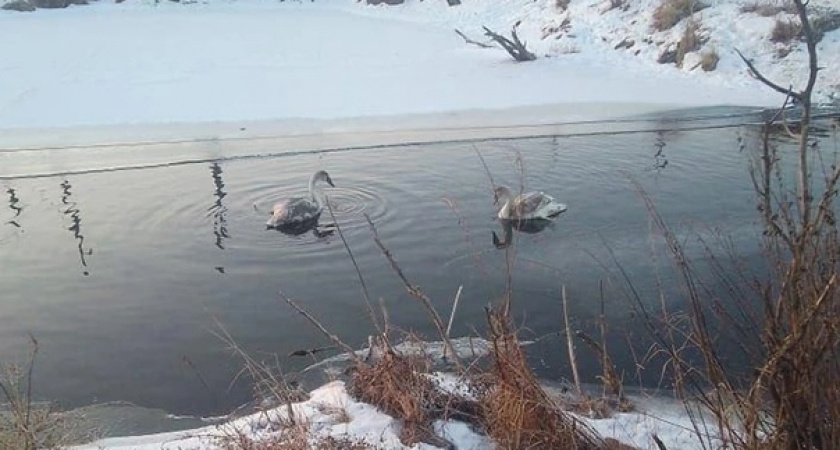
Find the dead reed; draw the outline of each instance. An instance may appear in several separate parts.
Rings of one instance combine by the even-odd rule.
[[[516,450],[530,448],[584,450],[605,448],[606,444],[590,429],[574,417],[562,411],[561,407],[552,400],[542,387],[526,360],[517,335],[511,325],[510,316],[501,310],[488,307],[486,311],[489,333],[493,346],[491,369],[481,376],[483,395],[481,396],[485,429],[502,450]]]

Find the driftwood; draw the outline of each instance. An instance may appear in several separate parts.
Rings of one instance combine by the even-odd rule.
[[[490,48],[493,46],[490,44],[476,41],[467,37],[464,33],[457,29],[455,29],[456,34],[457,34],[468,44],[470,44],[478,46],[482,48]]]
[[[502,47],[517,61],[531,61],[537,59],[534,54],[527,50],[526,45],[519,38],[516,32],[516,28],[519,24],[518,22],[512,27],[511,34],[512,39],[509,39],[492,31],[485,26],[485,35],[489,37],[496,42]]]

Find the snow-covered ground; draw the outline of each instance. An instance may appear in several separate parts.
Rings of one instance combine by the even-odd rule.
[[[542,119],[566,120],[627,114],[627,105],[666,107],[721,105],[773,106],[781,102],[780,96],[751,79],[733,51],[736,46],[782,86],[800,76],[804,53],[800,46],[784,59],[775,58],[768,36],[774,19],[739,13],[735,2],[720,0],[698,14],[721,60],[715,72],[657,64],[658,41],[673,41],[682,24],[667,32],[650,35],[650,11],[655,0],[626,0],[631,9],[606,11],[600,0],[573,0],[565,13],[557,9],[554,0],[466,0],[458,7],[447,7],[446,2],[410,0],[398,7],[368,6],[354,0],[278,1],[268,0],[215,0],[175,3],[167,1],[131,0],[119,5],[103,0],[88,5],[26,13],[0,10],[0,28],[6,38],[0,40],[0,129],[52,129],[59,127],[141,124],[163,125],[286,119],[341,119],[471,111],[501,111],[513,107],[542,106]],[[520,35],[540,58],[535,62],[515,64],[501,48],[484,49],[467,44],[453,32],[457,28],[476,40],[484,40],[481,29],[484,25],[505,34],[521,19]],[[840,82],[840,32],[828,33],[822,43],[821,100]],[[627,37],[637,43],[628,50],[614,50],[615,45]],[[518,124],[531,118],[507,117]],[[568,17],[569,27],[558,27]]]
[[[400,426],[399,422],[370,405],[358,402],[348,395],[343,382],[335,381],[314,390],[308,400],[292,405],[293,415],[298,422],[306,424],[310,439],[332,438],[365,443],[373,448],[427,450],[439,448],[426,444],[417,444],[409,448],[399,440]],[[645,413],[620,413],[605,419],[579,418],[604,437],[610,437],[640,449],[655,449],[654,434],[669,448],[684,450],[703,449],[689,419],[676,403],[640,397],[630,397]],[[288,420],[288,408],[283,407],[231,421],[221,425],[192,430],[143,436],[110,438],[71,448],[70,450],[215,450],[223,439],[243,435],[259,440],[267,440],[280,434],[276,425]],[[453,420],[435,422],[435,434],[454,444],[458,450],[486,450],[494,448],[492,441],[474,430],[468,424]]]
[[[73,447],[69,450],[217,450],[221,443],[243,436],[256,441],[268,441],[290,436],[288,429],[294,429],[311,442],[332,438],[342,442],[362,443],[370,448],[428,450],[439,448],[423,443],[408,447],[400,441],[401,422],[371,405],[356,400],[348,394],[344,381],[331,381],[312,391],[308,399],[291,405],[291,410],[284,405],[234,419],[215,418],[212,425],[188,430],[137,436],[112,437]],[[685,450],[704,449],[684,405],[670,397],[631,394],[627,396],[637,412],[616,413],[606,418],[590,418],[576,413],[576,417],[604,438],[611,438],[640,449],[655,449],[654,435],[669,448]],[[437,420],[434,426],[435,434],[462,450],[486,450],[495,448],[493,442],[469,424],[456,420]],[[400,354],[426,358],[435,367],[444,367],[445,353],[442,342],[421,342],[410,340],[394,346],[394,350]],[[467,381],[450,372],[433,372],[427,376],[442,394],[476,401]],[[492,343],[478,338],[457,338],[450,341],[462,362],[489,355]],[[306,370],[322,370],[326,373],[342,373],[351,359],[348,354],[340,354],[312,366]],[[561,404],[571,398],[562,386],[545,385],[546,392]],[[369,349],[357,351],[359,357],[370,356]],[[289,426],[291,417],[300,427]],[[711,440],[705,435],[703,441],[708,444]]]

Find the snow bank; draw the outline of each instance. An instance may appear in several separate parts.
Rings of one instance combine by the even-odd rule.
[[[311,393],[309,400],[292,405],[293,415],[308,424],[310,439],[329,437],[367,443],[375,448],[388,449],[437,449],[429,444],[419,444],[409,448],[399,441],[400,423],[370,405],[353,400],[347,393],[343,382],[336,381],[327,384]],[[655,448],[654,434],[669,448],[691,450],[703,448],[681,406],[673,400],[631,397],[632,401],[644,412],[623,413],[604,419],[580,418],[604,437],[612,438],[639,448]],[[274,425],[288,416],[288,408],[282,407],[235,420],[219,426],[212,426],[194,430],[143,436],[110,438],[71,448],[70,450],[214,450],[220,438],[241,434],[256,439],[269,439],[280,432]],[[495,448],[491,440],[475,431],[466,423],[451,420],[436,422],[435,427],[437,434],[463,450],[483,450]],[[462,392],[463,385],[451,374],[434,374],[440,383],[455,392]]]
[[[27,138],[35,138],[43,129],[108,125],[183,124],[302,119],[351,119],[426,114],[425,125],[446,125],[447,116],[434,121],[427,116],[464,111],[484,112],[540,106],[557,120],[628,115],[627,105],[656,105],[660,110],[676,106],[741,105],[769,106],[779,104],[780,97],[749,78],[730,53],[735,41],[748,56],[765,54],[766,39],[744,40],[740,28],[757,29],[731,17],[729,7],[709,8],[708,26],[729,30],[714,38],[722,56],[719,71],[708,74],[652,63],[653,49],[646,49],[638,55],[611,49],[616,39],[648,33],[644,19],[628,26],[631,11],[611,11],[602,15],[593,0],[573,0],[569,11],[558,13],[552,0],[467,1],[452,9],[443,2],[410,0],[400,7],[369,7],[354,0],[321,0],[314,2],[277,2],[248,0],[181,3],[134,0],[119,4],[102,1],[60,10],[42,10],[32,13],[0,11],[0,26],[11,39],[0,40],[0,129],[38,129]],[[482,24],[504,32],[520,19],[523,38],[545,59],[517,65],[500,48],[483,49],[465,44],[454,32],[455,27],[479,39]],[[822,85],[835,83],[837,59],[830,61],[839,35],[827,34],[821,48],[825,53]],[[761,59],[757,64],[773,76],[797,69],[798,49],[784,60]],[[545,34],[567,15],[572,18],[570,30]],[[506,123],[504,113],[491,120],[495,125]],[[393,120],[380,127],[401,128]],[[514,113],[506,120],[521,123]],[[580,105],[602,105],[588,110]]]

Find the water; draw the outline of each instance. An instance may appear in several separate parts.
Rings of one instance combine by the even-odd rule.
[[[645,188],[669,223],[686,236],[728,236],[745,256],[756,254],[757,218],[744,150],[757,140],[757,129],[725,123],[726,128],[609,134],[550,136],[505,140],[442,143],[207,161],[169,166],[33,177],[12,177],[0,181],[6,196],[0,227],[0,361],[22,360],[30,332],[41,344],[34,376],[37,396],[71,407],[119,400],[178,414],[216,415],[226,413],[252,398],[247,381],[234,379],[241,366],[218,335],[221,326],[247,351],[260,359],[276,353],[288,371],[299,370],[306,362],[286,359],[288,352],[329,343],[282,300],[278,292],[295,300],[351,345],[361,345],[371,331],[355,269],[338,234],[288,236],[264,228],[272,201],[304,192],[309,176],[318,169],[329,170],[337,188],[327,189],[336,217],[322,216],[322,226],[338,222],[374,300],[383,299],[395,326],[434,335],[423,308],[406,291],[375,244],[363,214],[367,214],[411,282],[420,286],[446,315],[458,286],[464,288],[452,335],[465,335],[484,328],[484,306],[500,298],[506,287],[506,255],[515,250],[514,288],[516,316],[537,336],[562,330],[560,288],[565,284],[575,325],[586,326],[600,312],[599,281],[610,280],[607,317],[617,328],[626,325],[632,313],[619,288],[613,257],[625,267],[645,297],[655,301],[659,274],[670,303],[679,306],[682,300],[667,271],[645,208],[631,179]],[[514,233],[514,245],[505,251],[493,247],[492,232],[503,233],[493,216],[492,190],[478,153],[483,156],[495,182],[549,192],[570,207],[552,226],[536,234]],[[560,347],[545,347],[543,376],[566,376]],[[689,252],[702,259],[702,248],[687,237]],[[618,355],[618,363],[632,367],[629,355]]]

